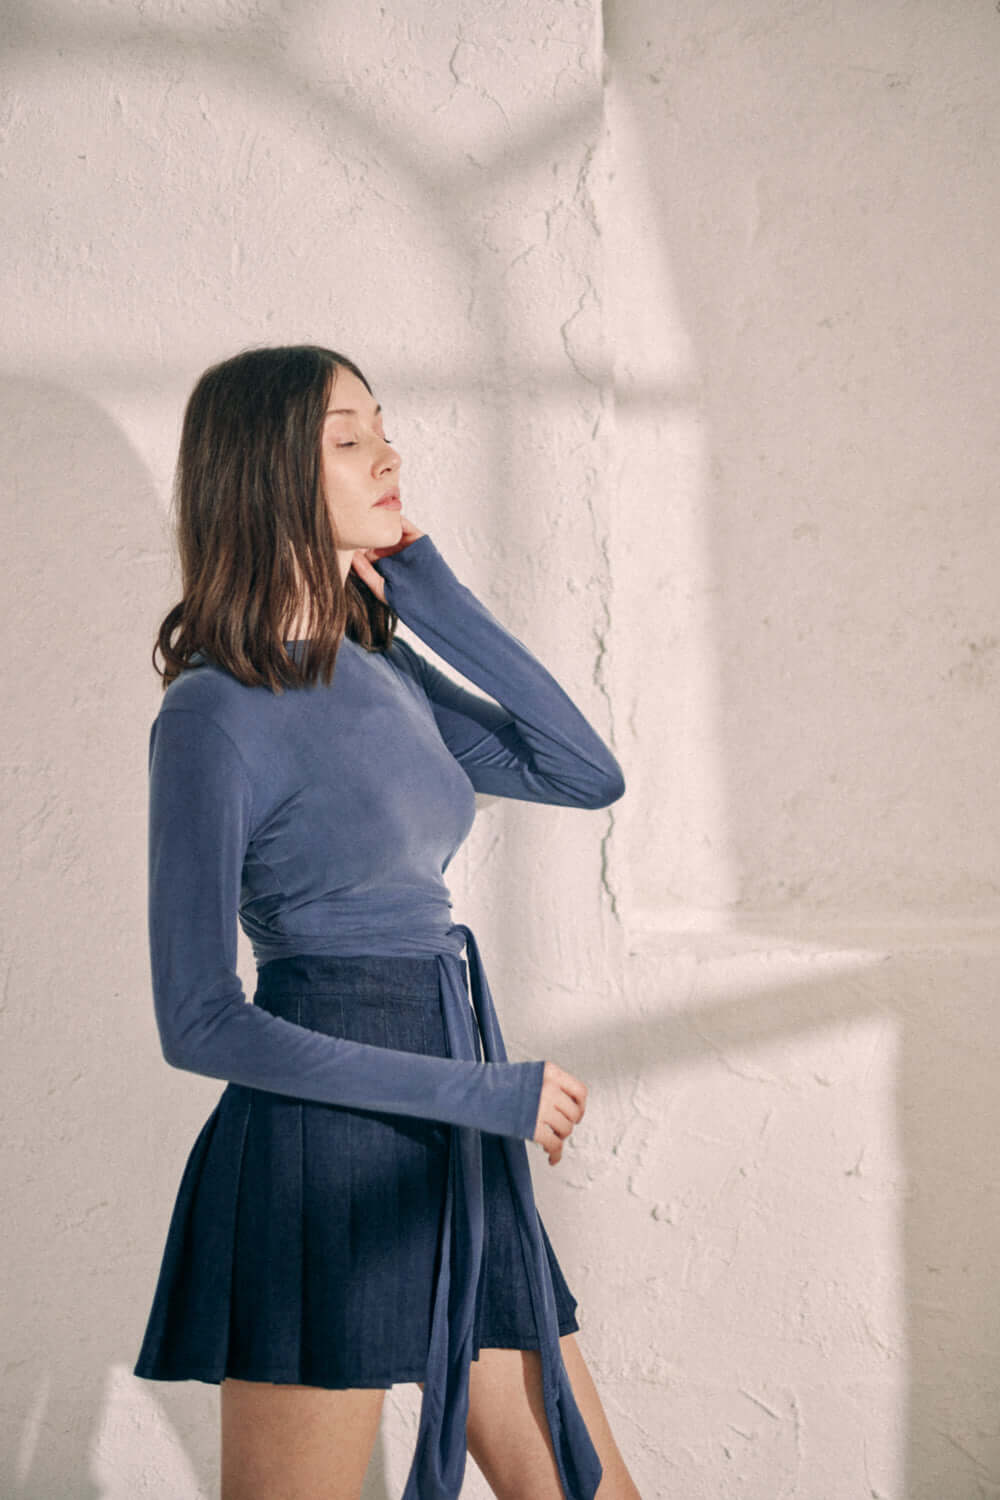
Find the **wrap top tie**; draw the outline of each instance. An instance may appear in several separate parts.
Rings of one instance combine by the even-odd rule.
[[[480,1131],[455,1126],[443,1221],[440,1269],[433,1296],[432,1329],[416,1448],[402,1500],[459,1500],[466,1464],[466,1430],[476,1294],[483,1247],[484,1215]],[[604,1470],[577,1405],[561,1355],[555,1302],[548,1262],[540,1234],[525,1141],[504,1137],[502,1141],[513,1185],[517,1221],[540,1342],[544,1405],[565,1500],[593,1500]],[[474,1058],[477,1051],[461,968],[453,953],[438,954],[448,1042],[454,1057]],[[471,996],[487,1062],[507,1062],[505,1046],[475,937],[466,924],[455,924],[465,938]]]
[[[460,686],[399,636],[385,650],[368,650],[347,635],[340,642],[332,681],[294,684],[277,693],[263,685],[247,685],[203,652],[169,684],[149,735],[148,921],[154,1009],[163,1055],[171,1065],[241,1085],[300,1098],[433,1119],[453,1126],[442,1258],[433,1300],[429,1362],[415,1456],[403,1500],[457,1500],[464,1471],[469,1367],[484,1225],[481,1131],[501,1136],[514,1191],[517,1221],[540,1338],[545,1407],[566,1500],[591,1500],[602,1472],[561,1361],[551,1276],[539,1227],[525,1142],[533,1137],[545,1062],[509,1062],[473,932],[454,921],[444,872],[474,823],[477,793],[586,809],[604,808],[624,793],[624,777],[612,752],[547,669],[460,583],[426,532],[378,564],[388,601],[403,622],[495,701]],[[450,1058],[363,1044],[304,1028],[247,1001],[237,967],[237,917],[258,961],[307,954],[431,955],[439,964]],[[470,1009],[460,957],[463,936],[468,958]],[[294,658],[309,642],[284,643]]]

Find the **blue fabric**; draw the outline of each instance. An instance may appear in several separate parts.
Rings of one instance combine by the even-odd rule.
[[[238,1379],[344,1389],[426,1381],[443,1212],[456,1128],[434,1121],[310,1101],[229,1083],[191,1146],[169,1222],[157,1284],[134,1374],[157,1381]],[[442,1057],[449,1056],[439,964],[435,957],[312,955],[276,959],[259,967],[253,1004],[327,1035]],[[538,1349],[540,1341],[503,1137],[480,1131],[484,1190],[484,1239],[476,1305],[473,1360],[483,1347]],[[578,1330],[577,1305],[540,1218],[562,1335]]]
[[[453,921],[445,871],[473,824],[476,791],[579,808],[602,808],[622,796],[625,782],[617,760],[549,672],[459,581],[427,533],[378,565],[391,607],[436,653],[497,701],[492,702],[456,684],[400,638],[385,652],[368,652],[345,636],[331,683],[274,692],[246,685],[206,658],[170,683],[151,729],[148,914],[154,1007],[163,1055],[174,1066],[244,1085],[308,1099],[433,1119],[455,1126],[428,1364],[416,1449],[403,1500],[457,1500],[464,1474],[472,1332],[483,1235],[480,1131],[504,1138],[540,1339],[545,1406],[566,1500],[592,1500],[601,1476],[600,1462],[572,1395],[559,1347],[554,1300],[524,1142],[534,1135],[545,1060],[510,1064],[474,935]],[[248,1003],[237,970],[237,915],[259,964],[294,953],[435,955],[452,1057],[425,1056],[323,1035]],[[464,946],[484,1061],[479,1061],[460,957]]]

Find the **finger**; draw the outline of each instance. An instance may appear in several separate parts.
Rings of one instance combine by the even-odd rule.
[[[400,518],[402,525],[403,536],[409,540],[414,540],[418,537],[424,534],[403,512],[400,512]]]
[[[560,1128],[560,1134],[564,1137],[570,1133],[577,1122],[576,1116],[570,1111],[575,1107],[571,1105],[569,1110],[558,1104],[553,1105],[553,1109],[559,1112],[560,1118],[555,1122]]]
[[[585,1085],[576,1081],[569,1083],[564,1083],[562,1086],[565,1092],[569,1093],[579,1106],[582,1112],[585,1108],[587,1092]]]
[[[355,552],[352,558],[352,566],[358,574],[379,598],[384,602],[384,580],[365,556],[361,553]]]
[[[564,1115],[574,1123],[578,1123],[583,1115],[583,1106],[571,1096],[564,1093],[562,1097],[554,1101],[553,1107],[560,1110]]]

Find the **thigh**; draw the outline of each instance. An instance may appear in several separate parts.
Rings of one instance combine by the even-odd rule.
[[[540,1352],[534,1350],[484,1348],[470,1366],[470,1390],[467,1447],[498,1500],[564,1500],[543,1402]],[[641,1500],[625,1464],[575,1333],[560,1337],[560,1345],[571,1388],[604,1470],[596,1500]]]
[[[381,1388],[342,1390],[226,1378],[220,1383],[221,1500],[351,1500],[358,1500],[376,1437],[386,1390]]]

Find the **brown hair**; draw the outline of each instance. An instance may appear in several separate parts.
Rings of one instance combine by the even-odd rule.
[[[371,391],[370,384],[352,360],[325,348],[305,345],[249,349],[208,369],[195,384],[185,411],[174,486],[175,534],[182,569],[182,600],[163,618],[151,656],[165,690],[199,651],[248,685],[265,684],[278,693],[287,684],[330,683],[343,633],[369,650],[384,651],[392,641],[398,617],[353,571],[341,582],[334,527],[322,489],[321,427],[338,367],[350,370]],[[309,595],[315,604],[309,642],[298,662],[286,649],[283,637]],[[156,665],[157,649],[166,665]]]

